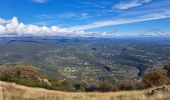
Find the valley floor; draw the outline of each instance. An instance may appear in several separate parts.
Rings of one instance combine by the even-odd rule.
[[[31,88],[19,85],[13,84],[15,83],[0,82],[0,100],[170,100],[170,93],[165,94],[161,93],[156,95],[149,96],[148,93],[150,93],[152,89],[145,90],[141,91],[125,91],[119,92],[101,93],[74,93],[64,92],[54,91],[37,88]]]

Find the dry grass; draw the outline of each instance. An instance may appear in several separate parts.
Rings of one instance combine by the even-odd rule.
[[[69,93],[56,91],[52,91],[43,89],[35,88],[30,88],[23,86],[17,85],[12,83],[0,82],[0,100],[170,100],[170,94],[162,94],[151,96],[146,95],[150,92],[150,90],[138,91],[124,92],[120,92],[102,93]]]

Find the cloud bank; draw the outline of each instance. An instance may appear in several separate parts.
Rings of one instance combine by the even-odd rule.
[[[0,18],[0,34],[1,36],[5,35],[9,35],[26,36],[30,35],[33,36],[91,36],[96,34],[96,33],[81,31],[72,31],[68,29],[62,28],[55,26],[48,27],[44,26],[40,26],[31,24],[24,24],[19,22],[17,18],[18,17],[13,17],[12,19],[8,20],[7,20]]]

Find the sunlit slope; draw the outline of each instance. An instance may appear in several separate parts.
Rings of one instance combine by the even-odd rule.
[[[150,91],[152,90],[135,91],[119,92],[101,93],[72,93],[66,92],[52,91],[43,89],[35,88],[30,88],[23,86],[17,85],[12,83],[0,82],[0,100],[169,100],[170,98],[170,93],[168,94],[161,94],[149,96],[148,93],[152,92]]]

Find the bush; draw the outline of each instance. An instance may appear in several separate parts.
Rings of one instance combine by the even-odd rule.
[[[133,90],[135,86],[134,82],[132,80],[128,80],[126,81],[125,81],[119,84],[118,85],[119,90]]]
[[[138,90],[147,89],[146,85],[142,82],[137,82],[134,87],[135,90]]]
[[[165,69],[167,73],[168,78],[170,78],[170,61],[168,64],[164,65],[163,69]]]
[[[18,79],[21,75],[21,71],[19,70],[17,70],[16,75],[16,76]]]
[[[71,81],[65,80],[64,80],[60,82],[58,88],[57,86],[57,90],[64,91],[68,91],[69,92],[73,91],[73,87],[74,88]]]
[[[4,81],[11,82],[11,78],[13,78],[11,76],[7,74],[2,74],[4,75],[0,75],[0,80]]]
[[[111,83],[105,82],[101,82],[99,85],[99,86],[97,90],[101,92],[108,92],[113,91],[113,85]]]
[[[142,82],[148,87],[158,86],[165,85],[167,82],[167,76],[165,71],[160,69],[161,70],[157,70],[145,73],[143,77]]]
[[[86,92],[86,84],[80,83],[81,84],[76,84],[74,85],[75,89],[82,92]]]

